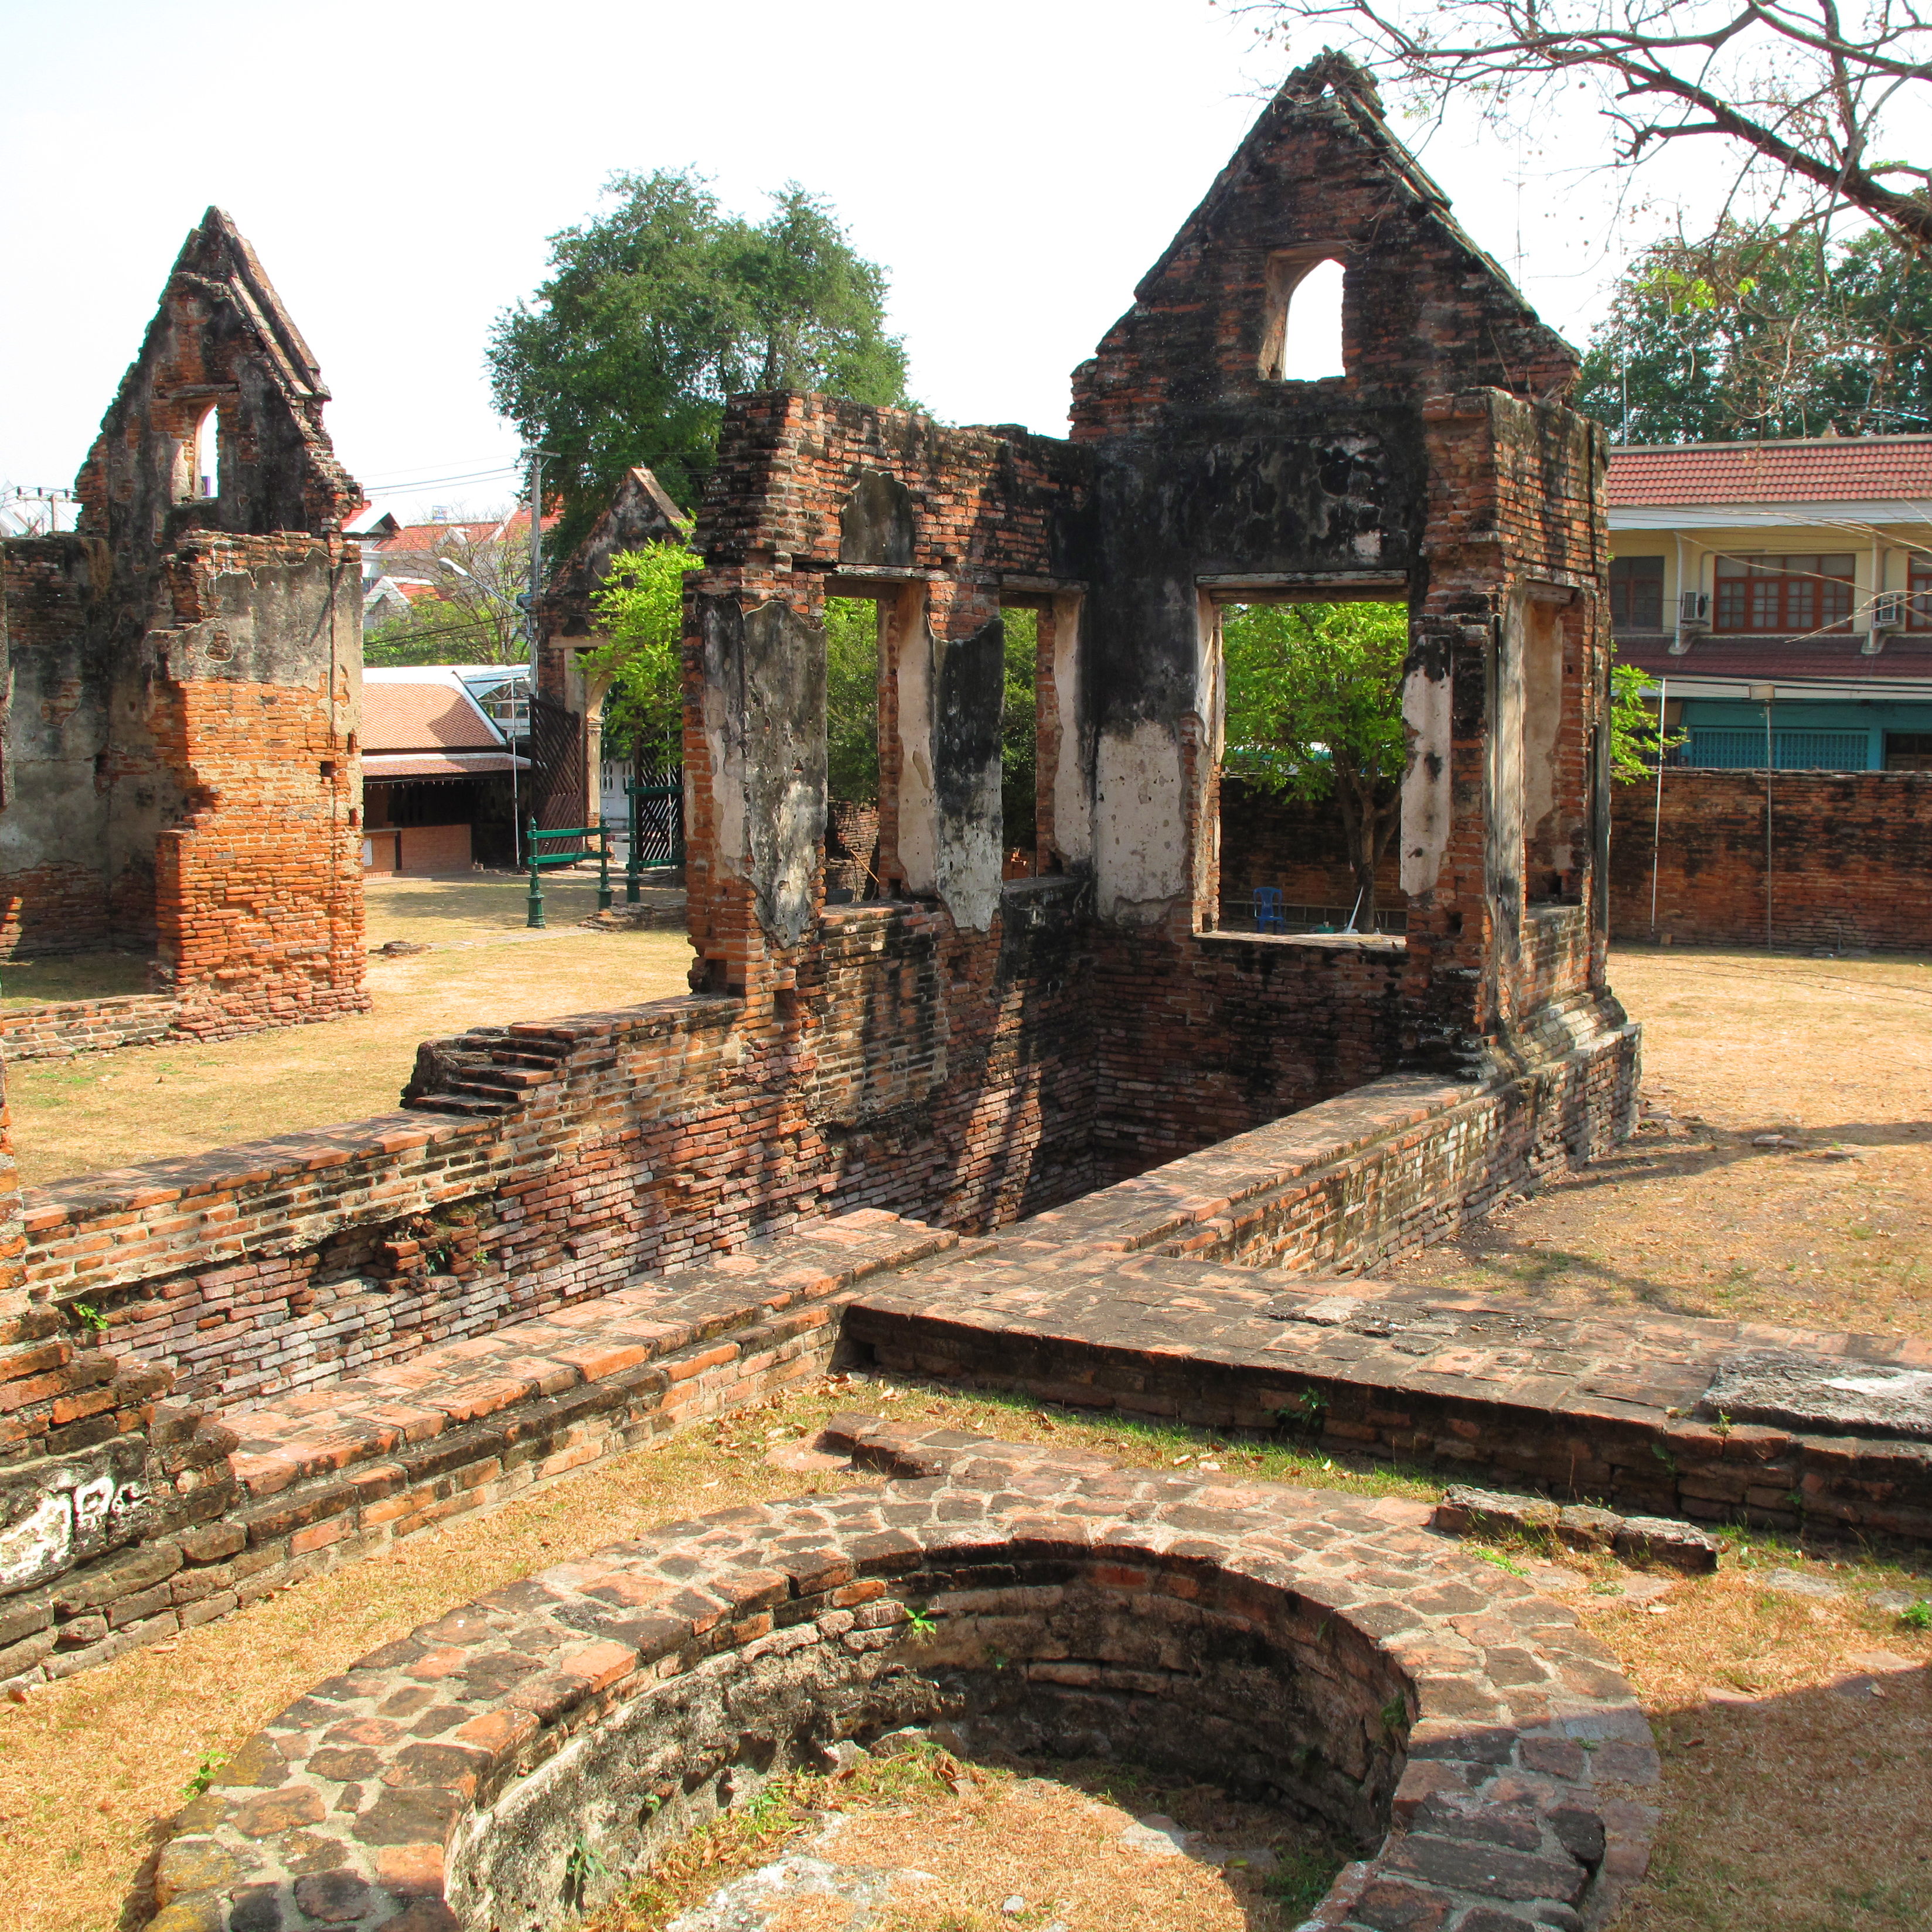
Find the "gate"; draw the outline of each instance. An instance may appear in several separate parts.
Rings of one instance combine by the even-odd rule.
[[[635,780],[626,782],[625,789],[629,806],[629,850],[633,868],[681,865],[684,859],[682,768],[672,766],[655,771],[643,770]]]
[[[530,760],[531,812],[540,830],[577,826],[584,823],[586,806],[584,738],[581,716],[553,700],[533,693],[530,702],[530,726],[526,752]]]

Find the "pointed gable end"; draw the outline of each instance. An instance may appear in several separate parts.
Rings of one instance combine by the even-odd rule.
[[[104,538],[124,563],[156,555],[191,527],[256,536],[283,531],[332,535],[360,508],[362,495],[336,458],[322,421],[328,394],[314,358],[247,242],[225,212],[211,207],[177,256],[136,361],[130,365],[77,481],[86,530]]]
[[[1291,76],[1136,291],[1136,302],[1074,376],[1076,440],[1151,428],[1174,406],[1253,403],[1314,386],[1280,379],[1280,344],[1298,284],[1318,263],[1334,260],[1343,268],[1342,346],[1346,375],[1330,380],[1370,400],[1417,403],[1430,394],[1484,386],[1527,397],[1564,397],[1576,376],[1576,352],[1540,322],[1504,272],[1455,223],[1444,194],[1388,127],[1372,80],[1345,56],[1328,51]]]

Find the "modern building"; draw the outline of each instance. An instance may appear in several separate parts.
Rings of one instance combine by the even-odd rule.
[[[471,684],[501,685],[508,674],[505,667],[426,666],[368,669],[363,675],[364,872],[428,875],[464,872],[479,864],[508,866],[515,862],[514,824],[528,763],[518,756]]]
[[[1932,770],[1932,435],[1612,448],[1609,468],[1612,616],[1618,661],[1642,668],[1664,698],[1669,727],[1684,734],[1674,762],[1703,767],[1763,768],[1768,739],[1775,769]]]

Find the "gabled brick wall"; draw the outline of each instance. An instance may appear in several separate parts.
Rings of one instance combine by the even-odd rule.
[[[360,583],[357,551],[340,528],[360,495],[334,458],[320,418],[327,395],[310,355],[232,224],[212,209],[174,264],[158,312],[80,477],[80,532],[0,546],[0,625],[14,698],[4,746],[7,868],[0,872],[0,948],[11,954],[119,949],[154,955],[156,988],[178,997],[182,1030],[207,1037],[358,1010],[365,1006],[359,853]],[[202,496],[195,470],[196,434],[212,411],[218,424],[218,494]]]

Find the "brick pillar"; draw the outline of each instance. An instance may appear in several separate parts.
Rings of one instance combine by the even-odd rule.
[[[688,579],[686,601],[684,764],[687,808],[687,891],[691,935],[700,956],[693,982],[706,989],[758,996],[790,971],[788,963],[823,908],[823,836],[826,813],[826,661],[820,580],[815,574],[761,566],[716,567]]]

